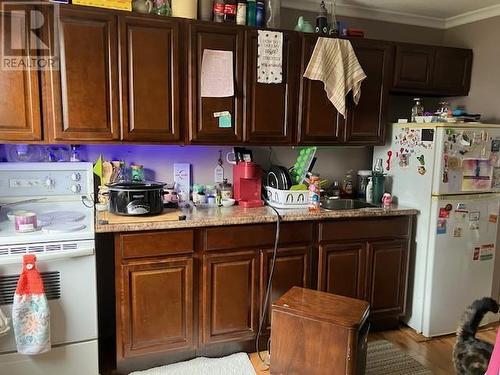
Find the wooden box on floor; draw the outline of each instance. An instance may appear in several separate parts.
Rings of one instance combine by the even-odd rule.
[[[369,313],[369,304],[364,301],[297,287],[294,287],[272,305],[271,339],[271,374],[276,375],[317,375],[364,374],[366,362],[366,350],[369,327],[367,320]]]

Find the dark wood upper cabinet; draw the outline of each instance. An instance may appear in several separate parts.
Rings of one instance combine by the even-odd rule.
[[[404,90],[406,89],[430,90],[432,83],[432,77],[434,65],[434,60],[435,48],[430,46],[424,46],[405,44],[400,44],[396,48],[395,71],[393,88],[397,90],[399,89]]]
[[[202,320],[201,335],[203,344],[207,344],[241,340],[241,341],[254,339],[256,334],[258,321],[258,250],[238,251],[222,253],[206,254],[203,257],[202,300],[201,306],[202,312]]]
[[[189,28],[189,75],[189,137],[188,141],[192,143],[230,144],[241,143],[243,139],[243,92],[244,70],[244,28],[228,27],[224,25],[190,23]],[[230,51],[233,55],[234,97],[201,97],[201,85],[203,54],[205,50],[213,50]],[[219,126],[219,120],[214,114],[227,111],[230,113],[232,122],[231,127]]]
[[[306,288],[310,288],[310,261],[311,251],[310,247],[304,246],[299,247],[287,248],[278,249],[270,298],[268,305],[268,312],[265,327],[270,328],[270,321],[272,304],[294,286]],[[262,314],[264,306],[265,296],[271,270],[273,255],[273,249],[262,251],[261,260],[260,299],[260,314]]]
[[[364,299],[366,283],[366,242],[359,243],[354,243],[321,245],[319,251],[318,280],[318,290],[319,290],[348,297]]]
[[[60,49],[60,69],[48,70],[44,72],[45,113],[44,118],[51,133],[51,138],[56,141],[110,141],[119,139],[120,120],[119,107],[117,37],[117,19],[114,14],[100,11],[80,10],[62,7],[60,12],[58,40]],[[52,21],[46,29],[51,33],[53,18],[49,16]]]
[[[470,89],[473,55],[472,50],[467,49],[449,48],[444,47],[436,49],[434,68],[433,81],[434,88],[439,92],[445,93],[449,95],[467,95]]]
[[[473,55],[472,50],[466,49],[408,44],[397,44],[396,49],[395,70],[393,86],[393,91],[402,93],[430,95],[431,96],[463,96],[469,94]]]
[[[297,113],[297,106],[298,78],[300,66],[299,55],[299,46],[300,40],[297,33],[291,32],[283,32],[283,79],[281,84],[263,84],[257,82],[258,36],[258,30],[247,30],[246,35],[246,78],[245,82],[246,120],[246,141],[250,143],[263,144],[289,144],[293,142]]]
[[[404,312],[406,292],[408,267],[408,242],[403,240],[395,240],[391,241],[370,241],[368,255],[370,268],[368,272],[368,287],[365,299],[370,303],[372,315],[376,318],[381,318],[386,315],[401,314]]]
[[[384,143],[385,137],[386,118],[393,67],[393,62],[394,48],[392,44],[376,41],[360,39],[353,39],[352,42],[357,58],[367,77],[362,83],[360,100],[357,106],[352,102],[352,96],[349,96],[350,104],[347,115],[347,123],[345,135],[345,142],[349,144],[370,145]]]
[[[173,142],[180,141],[180,91],[181,86],[180,63],[180,23],[170,19],[166,20],[152,19],[141,17],[120,17],[121,82],[122,86],[123,129],[122,138],[127,141]]]
[[[38,72],[30,67],[25,68],[9,68],[8,59],[4,57],[0,71],[0,143],[4,141],[37,141],[42,139],[41,103]],[[31,45],[32,41],[29,37],[29,31],[30,20],[25,20],[23,13],[21,17],[7,8],[5,12],[0,12],[2,19],[2,27],[0,31],[5,55],[11,47],[21,46],[21,51],[13,51],[12,56],[18,56],[19,52],[23,56],[30,58],[36,53],[36,49]],[[24,23],[24,33],[11,33],[12,30],[17,30],[16,25],[22,25]],[[29,10],[28,6],[21,9]]]
[[[300,88],[298,138],[299,144],[325,145],[332,145],[339,144],[343,142],[345,127],[345,119],[340,115],[326,95],[323,82],[306,79],[303,76],[312,55],[317,39],[316,35],[302,34],[302,41],[301,62],[300,79]]]
[[[161,352],[172,350],[189,349],[193,344],[193,258],[179,258],[164,259],[153,261],[140,261],[127,265],[121,266],[122,271],[123,305],[121,333],[122,343],[121,354],[124,359],[148,353]]]

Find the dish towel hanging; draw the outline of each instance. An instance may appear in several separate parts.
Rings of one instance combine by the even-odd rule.
[[[47,299],[45,295],[43,282],[39,273],[36,267],[36,256],[32,254],[23,256],[23,266],[14,297],[12,312],[12,319],[17,348],[19,354],[31,355],[40,354],[49,351],[51,347],[50,336],[50,313]]]
[[[341,39],[319,38],[317,42],[310,61],[304,74],[304,77],[314,80],[323,81],[328,98],[343,117],[346,118],[346,97],[348,93],[352,91],[353,99],[357,106],[361,95],[361,84],[367,77],[360,65],[350,41]]]

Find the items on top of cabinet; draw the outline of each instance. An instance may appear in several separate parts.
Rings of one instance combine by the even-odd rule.
[[[213,16],[214,0],[199,0],[198,8],[199,18],[200,19],[206,21],[212,21]]]
[[[198,0],[171,0],[171,4],[172,16],[193,19],[197,19],[198,9],[197,10],[198,4]],[[168,0],[161,0],[163,3],[168,4]],[[160,0],[154,0],[157,2]]]
[[[411,122],[416,122],[416,117],[419,116],[423,116],[424,114],[424,107],[422,103],[422,99],[420,98],[414,98],[414,101],[415,103],[411,110]]]
[[[238,0],[237,10],[236,23],[239,25],[246,25],[247,23],[247,9],[248,9],[246,0]]]
[[[313,27],[309,21],[305,20],[303,16],[300,16],[298,19],[297,24],[294,30],[297,31],[308,33],[312,33],[314,32],[314,28]]]
[[[130,11],[132,10],[132,5],[130,0],[72,0],[72,5],[78,5],[104,8],[121,10]]]
[[[250,26],[256,26],[256,6],[257,8],[256,0],[248,0],[247,3],[247,25]]]
[[[229,23],[236,23],[237,13],[237,0],[225,0],[224,13],[224,22]]]
[[[264,1],[258,0],[256,2],[256,17],[255,26],[258,27],[264,27],[265,25],[265,6]]]
[[[280,28],[281,24],[281,0],[266,0],[266,10],[265,8],[266,16],[266,26],[269,28]]]
[[[315,30],[317,34],[327,35],[328,33],[328,12],[324,1],[322,1],[320,5],[320,9],[318,14],[316,18],[316,26]]]
[[[355,104],[358,104],[361,96],[361,84],[367,77],[357,58],[353,48],[351,42],[347,40],[324,38],[318,38],[312,55],[303,77],[313,80],[318,80],[324,83],[325,88],[328,98],[343,117],[346,118],[346,96],[351,92]]]
[[[213,5],[213,21],[219,23],[220,23],[224,22],[224,18],[225,0],[214,0]]]
[[[133,0],[132,3],[132,9],[135,13],[136,12],[148,14],[153,12],[154,7],[153,0]]]

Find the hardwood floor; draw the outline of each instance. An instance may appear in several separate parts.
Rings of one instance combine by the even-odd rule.
[[[369,335],[369,340],[379,340],[384,339],[389,341],[401,349],[405,351],[416,360],[429,369],[436,375],[445,375],[454,374],[452,362],[452,352],[455,341],[455,335],[450,335],[432,339],[428,339],[415,333],[412,329],[405,327],[398,330],[373,333]],[[477,337],[481,339],[492,343],[495,341],[498,325],[493,325],[480,330]],[[268,375],[269,371],[261,362],[257,353],[252,353],[250,358],[255,369],[257,375]]]

